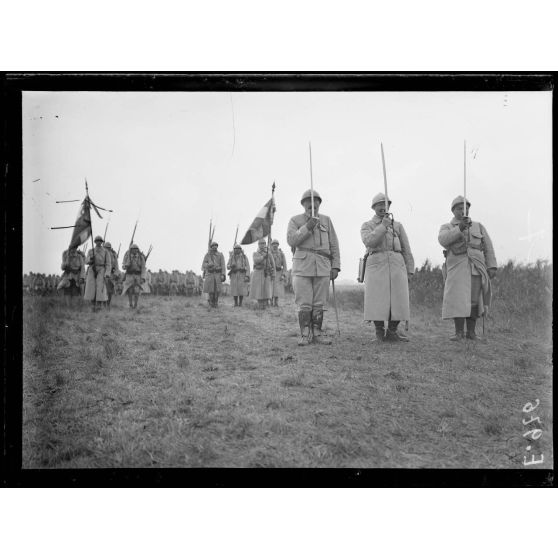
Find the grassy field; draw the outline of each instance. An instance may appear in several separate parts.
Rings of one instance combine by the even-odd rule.
[[[437,271],[424,266],[412,282],[411,293],[413,315],[409,331],[410,343],[371,345],[372,327],[362,322],[362,286],[337,288],[341,337],[335,336],[335,313],[330,310],[325,320],[334,345],[297,348],[296,310],[291,294],[281,307],[262,312],[249,307],[233,308],[231,297],[222,298],[220,307],[210,311],[200,297],[142,297],[137,311],[128,310],[126,299],[118,297],[110,312],[91,313],[88,309],[65,309],[59,297],[24,298],[23,468],[188,467],[267,467],[524,468],[523,462],[544,453],[544,463],[526,468],[552,468],[552,350],[549,296],[540,285],[528,304],[524,292],[517,291],[521,276],[515,268],[514,288],[507,291],[505,267],[495,285],[496,296],[488,327],[487,342],[450,343],[451,323],[440,320],[441,292],[435,290]],[[532,416],[540,418],[542,434],[535,442],[523,436],[539,423],[521,424]],[[543,287],[548,287],[548,266],[539,273]],[[532,413],[523,412],[524,405],[541,401]]]

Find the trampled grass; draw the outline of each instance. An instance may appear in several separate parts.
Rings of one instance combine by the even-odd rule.
[[[518,288],[503,270],[498,288],[501,298],[502,316],[495,305],[488,327],[488,343],[449,343],[451,324],[441,321],[434,276],[412,279],[412,315],[408,343],[371,345],[372,328],[362,322],[362,286],[336,288],[341,335],[337,338],[334,311],[328,311],[325,322],[334,345],[297,348],[296,310],[291,294],[281,307],[262,312],[246,307],[233,309],[231,297],[223,298],[219,309],[209,311],[199,298],[142,297],[138,311],[130,311],[120,298],[109,313],[63,308],[59,297],[24,299],[24,382],[23,467],[54,468],[137,467],[351,467],[524,468],[523,460],[544,454],[544,468],[553,466],[549,293],[540,301],[534,293],[529,303],[516,309],[508,299]],[[521,424],[532,415],[540,417],[542,433],[527,452],[529,426]],[[525,403],[541,401],[533,413],[523,413]],[[531,328],[522,327],[520,318],[530,320]]]

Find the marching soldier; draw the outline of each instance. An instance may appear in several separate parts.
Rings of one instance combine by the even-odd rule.
[[[89,266],[87,270],[84,299],[91,301],[92,309],[93,312],[100,309],[102,303],[108,301],[108,295],[105,280],[110,276],[112,264],[112,259],[109,251],[102,246],[104,239],[100,236],[96,236],[94,241],[95,245],[94,249],[89,250],[87,256],[87,263]]]
[[[275,276],[273,284],[272,302],[272,306],[279,306],[278,302],[280,298],[284,298],[285,294],[285,284],[287,275],[287,263],[286,258],[283,252],[279,247],[279,241],[275,239],[271,244],[271,253],[273,256],[275,264]]]
[[[330,340],[325,340],[322,336],[323,313],[326,309],[329,290],[329,280],[337,278],[340,268],[340,254],[337,236],[331,218],[318,212],[323,198],[315,191],[313,192],[314,206],[314,217],[312,217],[312,209],[311,190],[306,190],[302,196],[301,203],[304,208],[304,213],[291,218],[288,226],[287,241],[293,250],[292,282],[295,294],[295,302],[299,308],[299,321],[301,336],[298,345],[307,345],[311,341],[327,344],[331,344]]]
[[[142,292],[150,292],[146,280],[146,272],[145,257],[135,242],[124,255],[123,262],[123,268],[125,271],[125,277],[121,297],[128,293],[129,308],[133,309],[137,308],[139,296]]]
[[[218,243],[214,241],[211,243],[209,252],[205,256],[202,265],[203,277],[204,281],[203,286],[203,292],[208,294],[208,299],[209,307],[217,308],[219,295],[221,291],[221,285],[225,280],[224,269],[225,271],[225,262],[223,254],[217,251]]]
[[[364,321],[374,321],[375,329],[375,341],[409,341],[405,335],[397,332],[398,322],[410,320],[408,279],[414,274],[414,261],[407,236],[402,224],[389,218],[387,214],[392,201],[388,199],[388,206],[386,210],[385,195],[381,192],[372,199],[372,207],[375,214],[371,220],[364,223],[361,228],[361,238],[367,250],[365,276]],[[388,322],[387,330],[384,330],[384,322]]]
[[[111,258],[111,268],[110,275],[106,281],[108,299],[107,302],[107,307],[110,311],[110,308],[112,297],[115,291],[115,287],[119,277],[120,273],[117,254],[112,247],[110,242],[105,242],[104,247],[109,251]]]
[[[472,221],[465,213],[463,196],[458,196],[453,200],[451,208],[454,218],[448,223],[441,226],[438,237],[439,243],[445,248],[446,260],[444,265],[445,275],[442,314],[442,319],[454,319],[455,333],[450,339],[456,342],[464,338],[464,326],[466,320],[467,328],[466,337],[473,340],[477,339],[475,331],[476,319],[484,315],[491,300],[491,280],[496,276],[497,264],[492,243],[487,231],[481,223]],[[467,208],[471,205],[467,199]]]
[[[75,248],[69,248],[63,252],[61,268],[63,272],[62,278],[57,286],[58,291],[63,290],[65,305],[68,306],[73,305],[73,296],[81,296],[81,287],[85,282],[86,273],[85,266],[85,259],[82,254]]]
[[[248,258],[243,251],[239,244],[235,244],[227,265],[229,271],[231,294],[234,299],[234,307],[242,307],[243,297],[248,295],[248,284],[250,280],[250,266]]]
[[[275,275],[275,263],[272,255],[268,250],[265,239],[258,240],[258,251],[253,254],[253,263],[254,265],[250,283],[250,298],[258,301],[258,305],[259,309],[265,309],[268,304],[268,300],[271,299],[273,290],[273,282]]]

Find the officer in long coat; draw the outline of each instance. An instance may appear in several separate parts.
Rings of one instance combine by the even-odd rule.
[[[258,251],[253,254],[253,270],[251,275],[250,288],[250,298],[258,301],[258,305],[259,309],[265,309],[268,305],[268,301],[271,299],[273,290],[273,283],[275,275],[275,263],[272,255],[268,249],[265,238],[258,241]]]
[[[242,307],[243,298],[248,295],[248,289],[250,278],[250,266],[248,257],[245,254],[239,244],[235,244],[226,267],[231,271],[229,271],[231,294],[234,299],[234,307]]]
[[[137,308],[138,300],[141,293],[148,293],[149,289],[147,281],[147,273],[144,255],[140,250],[137,244],[133,243],[124,255],[122,266],[125,272],[125,277],[121,296],[128,295],[129,303],[129,308]]]
[[[312,217],[311,191],[307,189],[302,196],[301,203],[305,209],[304,213],[291,218],[288,226],[287,241],[293,251],[292,281],[295,294],[295,302],[299,308],[299,323],[301,335],[298,345],[306,345],[311,341],[332,344],[321,336],[323,317],[323,313],[327,308],[330,279],[335,279],[340,271],[340,255],[338,239],[332,221],[327,215],[318,214],[322,199],[318,192],[314,191],[314,211],[315,217]]]
[[[451,209],[454,216],[450,222],[441,226],[438,237],[439,242],[445,249],[447,255],[444,270],[445,279],[442,312],[442,319],[454,319],[455,333],[450,339],[456,341],[463,340],[465,320],[467,325],[466,337],[473,340],[477,339],[475,328],[477,318],[484,315],[491,300],[491,280],[496,276],[497,264],[492,242],[485,227],[481,223],[472,221],[464,212],[464,196],[458,196],[452,201]],[[467,199],[467,208],[471,205]]]
[[[104,239],[100,236],[96,236],[94,241],[95,245],[94,249],[89,249],[86,260],[89,266],[87,270],[84,299],[91,301],[92,307],[92,311],[98,310],[102,304],[108,300],[108,294],[105,280],[110,276],[112,264],[112,259],[109,251],[102,246]]]
[[[287,271],[287,263],[286,258],[283,252],[279,247],[279,241],[275,239],[271,244],[271,253],[273,256],[275,264],[275,277],[273,283],[272,306],[279,306],[278,302],[280,298],[284,298],[285,294],[285,284]]]
[[[217,308],[218,304],[218,300],[222,284],[226,278],[224,273],[226,264],[223,254],[217,250],[218,246],[217,242],[213,241],[210,246],[210,250],[205,256],[202,263],[203,279],[203,292],[208,294],[208,299],[209,307]]]
[[[405,335],[397,331],[398,323],[410,319],[408,279],[414,274],[414,260],[406,233],[401,223],[393,220],[386,214],[385,195],[379,192],[372,200],[372,208],[375,214],[371,220],[364,223],[361,228],[361,238],[367,250],[365,273],[364,321],[373,321],[375,326],[375,341],[409,341]],[[384,329],[385,322],[388,322],[388,328]],[[388,198],[388,208],[392,203]]]
[[[73,296],[81,296],[81,285],[84,284],[86,275],[85,266],[85,260],[82,254],[76,247],[67,249],[63,252],[61,268],[64,271],[61,279],[57,286],[58,291],[62,290],[64,295],[65,304],[68,305],[72,304]]]

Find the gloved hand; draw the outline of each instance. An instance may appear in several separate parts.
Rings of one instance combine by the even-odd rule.
[[[318,223],[319,223],[319,219],[315,217],[310,217],[307,222],[306,225],[306,226],[309,231],[313,231],[313,230]]]
[[[385,226],[387,228],[392,226],[392,222],[390,218],[386,216],[382,219],[382,223],[381,224]]]
[[[146,282],[146,279],[145,278],[141,278],[141,282],[142,284]]]
[[[459,225],[460,230],[462,231],[466,230],[470,226],[472,222],[470,218],[468,217],[463,217]]]
[[[330,279],[335,280],[337,277],[339,273],[339,269],[335,268],[332,268],[330,272]]]
[[[223,273],[221,276],[221,282],[223,282],[224,283],[226,279],[226,277]]]
[[[81,278],[79,279],[79,283],[83,285],[85,283],[85,279]]]
[[[497,269],[495,268],[489,268],[488,270],[488,274],[490,279],[494,279],[496,275],[497,271]]]

